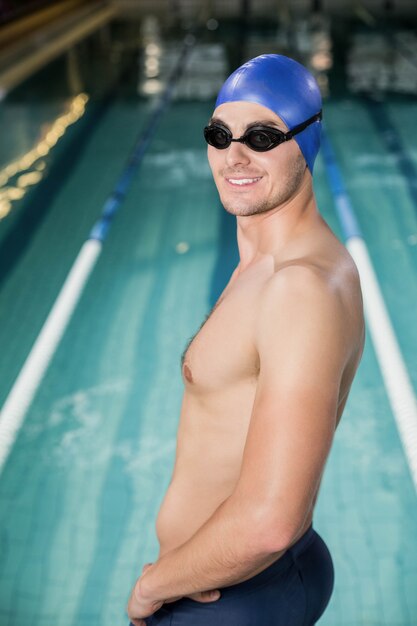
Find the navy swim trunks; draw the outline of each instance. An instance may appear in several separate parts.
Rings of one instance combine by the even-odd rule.
[[[147,626],[313,626],[325,611],[333,591],[334,581],[334,571],[332,559],[328,548],[322,538],[311,525],[301,538],[277,560],[263,571],[240,583],[220,588],[221,597],[213,602],[203,603],[184,597],[174,602],[165,604],[151,616],[145,619]]]

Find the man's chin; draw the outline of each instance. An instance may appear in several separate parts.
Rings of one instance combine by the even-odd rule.
[[[228,204],[230,203],[222,203],[225,210],[230,214],[236,216],[246,216],[255,214],[253,208],[248,207],[244,207],[233,205]]]
[[[268,211],[272,207],[254,205],[250,204],[246,204],[241,202],[237,202],[231,203],[230,201],[224,202],[222,200],[222,205],[227,212],[235,216],[250,216],[254,215]]]

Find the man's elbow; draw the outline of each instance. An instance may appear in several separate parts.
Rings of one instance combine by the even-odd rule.
[[[260,554],[272,554],[286,550],[294,541],[297,535],[296,524],[291,524],[282,520],[277,520],[276,515],[259,510],[255,512],[251,522],[251,528],[247,529],[252,547]]]
[[[266,554],[272,554],[285,551],[294,541],[295,533],[290,533],[285,527],[277,527],[273,529],[267,526],[264,527],[260,526],[258,532],[259,535],[258,540],[259,551]]]

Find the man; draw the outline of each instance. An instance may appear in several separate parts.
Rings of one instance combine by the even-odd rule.
[[[128,603],[128,614],[134,625],[189,626],[312,626],[327,607],[333,588],[333,563],[327,546],[312,526],[313,512],[324,467],[362,354],[364,342],[364,320],[359,276],[352,258],[317,211],[312,184],[313,163],[320,145],[321,96],[316,81],[302,65],[282,55],[263,55],[244,64],[227,79],[218,96],[215,111],[205,131],[210,166],[224,209],[237,217],[237,237],[240,261],[212,312],[187,349],[183,361],[184,392],[173,475],[155,524],[161,548],[157,562],[145,565]]]

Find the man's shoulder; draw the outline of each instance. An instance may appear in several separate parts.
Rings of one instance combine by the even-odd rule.
[[[352,317],[358,318],[363,305],[361,292],[359,275],[355,264],[349,255],[338,260],[334,263],[328,262],[324,263],[310,257],[299,258],[277,264],[273,272],[263,284],[258,302],[258,310],[260,314],[267,311],[278,311],[285,307],[287,316],[291,318],[292,312],[302,307],[302,313],[307,316],[314,311],[320,312],[330,318],[344,319],[347,324]]]
[[[351,297],[360,293],[360,279],[356,264],[347,249],[342,244],[338,250],[326,255],[308,254],[295,258],[276,261],[274,265],[274,270],[264,285],[264,294],[277,292],[298,295],[303,292],[306,296],[317,294],[333,299],[342,299],[346,296]]]
[[[276,297],[284,295],[289,296],[299,296],[303,293],[306,295],[325,291],[331,293],[335,291],[335,283],[336,271],[324,267],[308,257],[306,257],[276,264],[274,271],[265,283],[262,292],[263,297]]]
[[[363,332],[364,321],[363,312],[363,304],[359,276],[356,266],[350,256],[341,263],[329,264],[318,263],[315,259],[305,257],[281,263],[264,283],[258,302],[258,323],[261,327],[268,326],[273,329],[274,321],[291,332],[303,325],[310,328],[311,332],[334,332],[336,336],[344,336],[349,344],[358,342]]]

